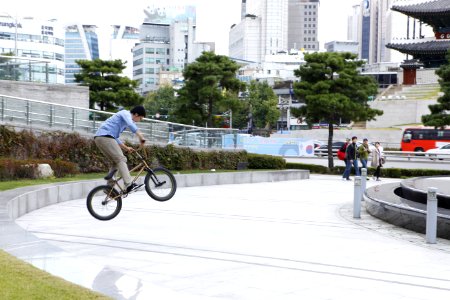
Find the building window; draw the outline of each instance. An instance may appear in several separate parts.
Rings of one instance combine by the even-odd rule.
[[[142,64],[143,63],[143,59],[141,58],[142,59],[138,59],[134,61],[133,62],[133,66],[137,66]]]
[[[145,48],[145,53],[148,54],[154,54],[155,53],[155,49],[153,48]]]
[[[141,48],[139,49],[138,49],[135,51],[134,51],[133,55],[136,56],[142,55],[143,53],[143,49]]]

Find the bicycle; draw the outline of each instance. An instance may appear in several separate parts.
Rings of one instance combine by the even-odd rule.
[[[87,197],[87,208],[90,214],[96,219],[104,221],[113,219],[118,215],[122,207],[122,199],[126,197],[137,190],[137,189],[127,193],[125,188],[118,183],[122,178],[120,177],[113,179],[117,169],[114,169],[104,177],[108,184],[98,186],[91,190]],[[147,171],[143,184],[138,185],[139,188],[145,185],[145,190],[150,197],[157,201],[166,201],[172,198],[176,191],[177,186],[175,178],[169,170],[160,166],[152,169],[147,161],[138,152],[134,151],[133,153],[141,162],[129,172],[137,171],[137,175],[133,178],[132,183],[136,183],[140,176]]]

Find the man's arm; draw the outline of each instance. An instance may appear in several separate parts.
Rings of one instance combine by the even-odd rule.
[[[140,141],[140,142],[142,146],[145,142],[146,141],[143,135],[140,131],[141,130],[137,130],[135,134],[137,135]]]
[[[119,145],[124,151],[131,152],[135,150],[131,147],[126,146],[124,143],[120,143]]]

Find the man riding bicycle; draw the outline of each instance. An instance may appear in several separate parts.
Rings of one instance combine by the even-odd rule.
[[[118,169],[120,175],[123,179],[127,194],[128,193],[141,187],[133,182],[127,165],[127,159],[122,151],[133,152],[134,149],[125,145],[119,138],[121,133],[127,128],[132,132],[137,135],[142,146],[145,142],[145,140],[135,123],[141,121],[146,116],[146,112],[143,106],[137,106],[129,111],[127,110],[121,110],[106,120],[97,131],[94,138],[96,145],[101,151],[113,164],[113,168]]]

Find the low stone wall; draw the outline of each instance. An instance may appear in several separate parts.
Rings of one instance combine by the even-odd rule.
[[[19,195],[8,201],[6,208],[9,218],[13,220],[21,216],[38,209],[46,206],[77,199],[85,198],[94,187],[105,184],[105,180],[90,180],[70,183],[41,188]],[[270,182],[309,179],[309,170],[282,170],[280,171],[256,171],[240,172],[218,173],[180,174],[174,174],[177,181],[177,187],[207,186],[212,185],[235,184],[249,183]]]
[[[89,109],[89,88],[85,86],[78,86],[55,84],[49,84],[26,82],[0,80],[0,94],[10,96],[59,104]]]

